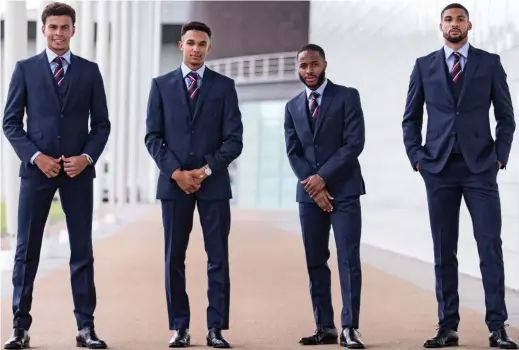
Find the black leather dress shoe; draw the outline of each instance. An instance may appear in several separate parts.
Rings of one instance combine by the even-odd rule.
[[[171,348],[187,347],[190,346],[190,338],[189,331],[186,329],[180,329],[175,332],[175,333],[171,339],[168,346]]]
[[[437,334],[433,338],[426,340],[423,346],[426,348],[438,348],[458,346],[459,344],[459,339],[458,334],[456,331],[446,328],[439,327]]]
[[[360,334],[356,329],[352,328],[344,328],[341,333],[340,340],[340,345],[351,349],[364,349],[364,343],[362,342]]]
[[[29,348],[30,346],[30,337],[27,330],[22,329],[14,329],[11,338],[5,343],[4,348],[5,349],[20,349]]]
[[[86,327],[80,330],[79,330],[76,336],[76,346],[79,347],[91,349],[106,349],[107,345],[104,341],[99,339],[93,327]]]
[[[300,339],[299,343],[303,345],[311,345],[332,344],[338,344],[338,336],[336,328],[329,328],[323,327],[319,325],[315,331],[313,335],[306,337]]]
[[[206,339],[207,343],[207,346],[210,346],[214,348],[231,348],[231,346],[229,342],[224,338],[221,332],[221,329],[211,328],[208,332]]]
[[[496,347],[500,349],[518,349],[518,347],[517,343],[512,340],[507,334],[505,327],[503,327],[495,331],[492,331],[489,336],[489,343],[490,347]]]

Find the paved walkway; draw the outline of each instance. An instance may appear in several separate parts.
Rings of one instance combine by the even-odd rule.
[[[301,349],[297,342],[301,336],[310,334],[314,328],[308,290],[308,283],[301,237],[288,226],[283,230],[278,224],[282,214],[240,212],[236,210],[233,214],[233,223],[230,241],[231,259],[231,329],[224,333],[237,349]],[[142,214],[143,218],[123,228],[121,232],[98,241],[95,246],[96,280],[98,295],[96,326],[99,335],[114,349],[157,349],[166,348],[171,335],[167,323],[164,285],[163,238],[159,207],[155,207]],[[364,263],[364,282],[361,313],[361,331],[369,349],[421,349],[422,341],[433,334],[436,324],[436,306],[434,294]],[[31,332],[34,346],[40,349],[74,349],[75,322],[73,316],[68,267],[66,263],[36,280],[32,313],[34,320]],[[206,261],[200,226],[196,224],[192,233],[186,261],[188,288],[192,309],[192,341],[195,347],[204,347],[206,296]],[[462,346],[466,349],[488,349],[487,334],[482,314],[462,307],[460,332]],[[10,295],[4,295],[1,304],[1,342],[8,338],[11,328]],[[340,314],[340,298],[336,259],[332,257],[330,264],[334,278],[332,285],[337,322]],[[519,340],[519,329],[510,327],[510,334]]]

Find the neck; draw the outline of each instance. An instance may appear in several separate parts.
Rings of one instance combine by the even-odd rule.
[[[57,50],[50,47],[47,48],[56,54],[60,56],[66,53],[69,49],[69,47],[66,48],[62,50]]]
[[[447,40],[444,41],[446,46],[447,46],[452,49],[452,50],[457,51],[462,47],[468,42],[468,38],[465,38],[465,39],[457,43],[453,43]]]
[[[190,70],[195,71],[201,68],[204,64],[204,63],[199,64],[201,65],[195,65],[185,62],[184,63]]]

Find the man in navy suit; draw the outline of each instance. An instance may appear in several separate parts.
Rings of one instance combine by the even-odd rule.
[[[364,348],[363,343],[358,332],[362,276],[359,250],[361,235],[361,211],[360,196],[366,193],[358,157],[363,150],[365,141],[364,119],[359,94],[356,89],[337,85],[326,79],[325,72],[327,64],[323,48],[310,43],[299,50],[297,57],[300,79],[307,88],[286,104],[284,125],[287,156],[298,181],[297,198],[308,272],[314,316],[317,328],[314,334],[299,341],[302,345],[337,344],[339,336],[335,327],[331,296],[331,274],[327,264],[330,255],[329,248],[330,227],[333,227],[337,250],[343,308],[341,315],[342,331],[340,337],[340,344],[351,348]]]
[[[156,198],[161,200],[165,240],[166,270],[166,291],[170,330],[175,331],[169,343],[169,347],[184,347],[190,345],[190,308],[185,286],[185,257],[193,221],[193,215],[196,204],[199,213],[208,260],[208,270],[207,346],[227,349],[230,345],[221,332],[229,328],[230,283],[229,268],[228,236],[230,232],[230,200],[232,196],[228,167],[241,153],[243,128],[234,81],[207,68],[203,62],[210,49],[211,29],[201,22],[192,22],[182,27],[179,47],[183,53],[183,62],[179,68],[152,80],[147,112],[145,144],[160,171]]]
[[[450,4],[442,10],[440,29],[443,33],[445,45],[441,49],[417,60],[411,75],[405,111],[402,124],[404,144],[413,169],[421,173],[426,187],[435,259],[436,293],[438,304],[439,329],[436,335],[424,343],[424,347],[431,348],[458,345],[459,339],[457,332],[460,319],[459,312],[457,244],[458,240],[460,204],[463,197],[471,216],[480,259],[480,266],[485,294],[486,312],[485,321],[490,332],[489,341],[491,346],[506,349],[517,349],[517,344],[508,337],[505,328],[507,313],[505,302],[504,268],[501,236],[501,212],[497,178],[498,171],[506,167],[516,126],[506,74],[498,56],[473,47],[468,42],[468,32],[472,27],[467,9],[459,4]],[[426,142],[422,146],[423,103],[427,105],[428,119]],[[491,102],[494,107],[494,112],[497,123],[495,141],[491,135],[489,113]]]
[[[74,9],[63,3],[51,3],[44,10],[42,16],[43,30],[48,46],[44,52],[28,59],[17,62],[12,77],[8,93],[3,121],[3,131],[21,161],[20,171],[21,183],[19,201],[17,244],[13,274],[13,297],[14,329],[12,337],[5,345],[5,349],[19,349],[29,347],[30,339],[28,332],[32,322],[30,313],[33,287],[38,267],[44,229],[55,192],[59,190],[61,202],[66,218],[71,251],[70,264],[74,309],[78,330],[76,341],[78,346],[97,349],[106,348],[106,343],[98,338],[94,329],[94,311],[96,304],[96,292],[94,282],[92,231],[94,165],[103,151],[111,131],[103,82],[98,65],[72,54],[69,47],[70,39],[74,35],[76,15]],[[23,123],[24,111],[27,116],[27,129],[25,132]]]

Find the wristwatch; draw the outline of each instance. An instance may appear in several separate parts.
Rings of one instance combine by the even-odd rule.
[[[207,176],[209,176],[213,173],[212,172],[210,168],[209,165],[205,165],[204,167],[204,171]]]

